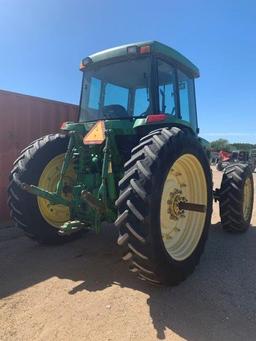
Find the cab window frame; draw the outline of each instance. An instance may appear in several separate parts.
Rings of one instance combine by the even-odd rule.
[[[86,72],[102,66],[109,65],[134,59],[149,59],[149,77],[148,81],[150,112],[154,113],[156,108],[155,94],[153,90],[155,86],[155,75],[153,75],[154,71],[154,66],[153,66],[155,58],[154,55],[143,55],[139,56],[137,55],[135,56],[125,56],[114,58],[110,60],[105,61],[96,63],[89,66],[83,71],[81,88],[79,101],[78,118],[79,122],[88,122],[95,121],[94,119],[90,120],[81,120],[82,113],[81,113],[83,94],[83,86],[86,76]],[[128,96],[128,106],[127,110],[130,115],[133,111],[134,103],[134,99],[132,95],[134,89],[130,88]],[[101,87],[100,103],[103,103],[104,99],[104,83]],[[145,117],[143,116],[135,116],[131,115],[130,117],[124,118],[121,117],[117,119],[135,119]],[[113,120],[110,117],[109,120]],[[88,98],[86,100],[88,103]]]
[[[160,108],[159,89],[160,83],[159,85],[158,72],[158,62],[159,60],[173,67],[174,71],[174,94],[175,108],[176,108],[174,117],[179,118],[177,119],[183,120],[181,114],[180,104],[179,83],[178,71],[180,71],[192,81],[193,94],[194,98],[194,126],[192,120],[188,120],[190,121],[184,120],[189,123],[193,129],[194,130],[198,133],[199,131],[198,125],[197,108],[195,89],[195,78],[185,70],[181,67],[175,63],[165,58],[160,55],[156,56],[155,57],[155,67],[154,71],[155,75],[155,84],[154,88],[155,92],[155,103],[156,113],[160,113],[161,112]]]

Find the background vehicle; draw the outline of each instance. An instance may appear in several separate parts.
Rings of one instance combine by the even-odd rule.
[[[256,166],[256,149],[252,149],[250,152],[249,164],[251,168],[252,172],[255,172]]]
[[[176,284],[185,279],[195,268],[203,251],[211,219],[213,194],[220,202],[220,210],[224,229],[242,232],[248,228],[252,214],[253,184],[251,172],[246,165],[237,165],[225,172],[221,189],[213,192],[209,159],[208,142],[199,137],[196,109],[194,79],[199,76],[199,70],[188,59],[169,47],[154,41],[123,46],[97,53],[84,59],[81,64],[83,75],[79,123],[65,122],[61,127],[63,133],[43,137],[31,143],[16,160],[10,177],[9,202],[12,216],[17,225],[30,237],[44,243],[60,242],[75,235],[82,229],[95,229],[98,233],[102,221],[114,222],[119,231],[118,244],[124,248],[123,259],[129,262],[131,271],[138,273],[139,277],[154,283]]]
[[[229,165],[236,163],[247,164],[251,167],[250,160],[250,154],[248,151],[244,151],[240,150],[242,151],[232,151],[231,153],[222,151],[219,153],[220,159],[217,164],[217,169],[221,171],[226,167]]]

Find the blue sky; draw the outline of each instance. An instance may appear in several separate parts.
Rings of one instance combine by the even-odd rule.
[[[187,0],[164,0],[160,1],[138,0],[95,0],[53,0],[0,0],[0,63],[1,67],[0,78],[0,89],[4,89],[67,102],[78,103],[80,94],[81,76],[79,69],[80,59],[92,53],[107,48],[127,43],[145,40],[158,40],[171,46],[189,58],[200,68],[201,76],[196,82],[198,114],[201,136],[211,140],[221,137],[227,138],[232,142],[236,141],[256,143],[256,2],[252,0],[225,1]]]

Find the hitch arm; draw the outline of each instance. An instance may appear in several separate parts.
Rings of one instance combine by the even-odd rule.
[[[70,201],[62,197],[56,193],[47,191],[38,187],[33,185],[29,185],[25,183],[21,183],[21,188],[29,193],[43,198],[48,200],[54,204],[61,204],[67,206],[72,206],[72,201]]]

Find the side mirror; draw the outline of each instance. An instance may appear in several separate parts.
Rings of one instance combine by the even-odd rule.
[[[196,133],[199,134],[200,130],[197,126],[196,131]]]

